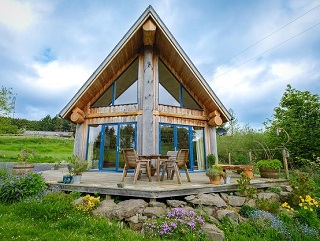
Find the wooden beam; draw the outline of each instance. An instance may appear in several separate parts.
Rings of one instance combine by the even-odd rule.
[[[209,119],[210,119],[216,116],[220,116],[220,112],[217,110],[216,110],[212,112],[208,115]]]
[[[85,115],[84,111],[79,108],[80,107],[75,107],[72,111],[72,112],[76,112],[83,116]]]
[[[153,111],[153,114],[159,116],[173,117],[178,118],[190,119],[197,120],[207,121],[207,117],[205,116],[185,115],[187,114],[168,113],[170,112],[156,111],[157,110]]]
[[[131,116],[142,115],[142,110],[137,110],[139,111],[132,111],[120,112],[104,113],[97,113],[89,114],[85,116],[86,119],[93,118],[100,118],[109,117],[126,116]]]
[[[84,122],[84,118],[81,114],[77,112],[73,112],[71,115],[70,120],[75,123],[80,124]]]
[[[150,19],[146,21],[143,26],[143,41],[144,45],[148,45],[152,46],[154,43],[155,38],[156,26],[154,22]]]
[[[208,121],[208,124],[211,126],[217,127],[215,126],[220,126],[223,122],[220,116],[216,116],[212,118]]]

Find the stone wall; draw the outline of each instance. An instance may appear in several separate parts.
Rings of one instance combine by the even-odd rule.
[[[101,202],[98,208],[93,211],[94,215],[98,215],[110,219],[115,219],[127,223],[129,227],[136,231],[142,231],[143,225],[149,218],[165,216],[168,209],[173,208],[183,208],[189,211],[191,210],[200,209],[210,218],[210,223],[206,223],[203,227],[203,230],[208,237],[214,240],[224,240],[224,232],[218,228],[217,225],[224,217],[228,217],[236,222],[240,222],[244,219],[240,216],[239,211],[244,204],[255,208],[257,199],[265,199],[271,202],[277,201],[282,202],[286,200],[286,197],[291,190],[291,186],[279,186],[281,191],[278,194],[267,190],[261,190],[251,199],[236,192],[228,193],[212,193],[206,194],[202,193],[195,195],[186,196],[181,200],[168,199],[164,201],[152,201],[148,202],[142,199],[131,199],[122,201],[115,203],[114,199],[107,199]],[[81,202],[81,198],[75,202],[77,203]]]

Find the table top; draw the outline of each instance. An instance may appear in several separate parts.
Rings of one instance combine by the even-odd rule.
[[[155,159],[161,158],[166,159],[170,157],[168,155],[154,154],[147,154],[145,155],[138,155],[139,158]]]

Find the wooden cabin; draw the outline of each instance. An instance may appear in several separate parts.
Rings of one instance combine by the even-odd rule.
[[[139,154],[165,154],[169,151],[183,149],[190,149],[188,168],[192,171],[206,169],[206,155],[213,153],[217,156],[216,137],[216,128],[232,118],[224,106],[190,60],[152,7],[150,5],[126,34],[60,113],[61,117],[77,124],[75,137],[74,154],[88,161],[92,169],[121,171],[124,165],[122,153],[122,148],[135,148]]]

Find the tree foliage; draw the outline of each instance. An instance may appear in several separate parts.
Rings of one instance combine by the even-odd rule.
[[[265,133],[261,131],[257,131],[253,129],[250,126],[246,125],[244,127],[240,127],[234,128],[232,132],[228,131],[227,135],[223,136],[218,136],[217,138],[219,161],[221,163],[228,163],[229,159],[229,152],[230,154],[232,164],[250,164],[249,151],[251,152],[252,163],[262,159],[269,159],[269,153],[264,150],[271,148],[271,144],[269,141],[268,137]],[[275,157],[280,158],[279,156],[281,152],[276,153],[272,152],[272,155],[275,155]]]
[[[278,146],[285,146],[290,152],[292,158],[303,158],[312,159],[320,155],[320,97],[316,94],[312,94],[308,91],[300,91],[293,88],[288,84],[287,87],[281,99],[279,106],[274,109],[273,119],[264,123],[268,134],[273,143]],[[278,128],[282,128],[282,131],[278,137],[276,134]]]
[[[0,92],[0,116],[8,116],[12,110],[13,109],[12,102],[13,95],[12,90],[11,88],[7,88],[2,86]]]

